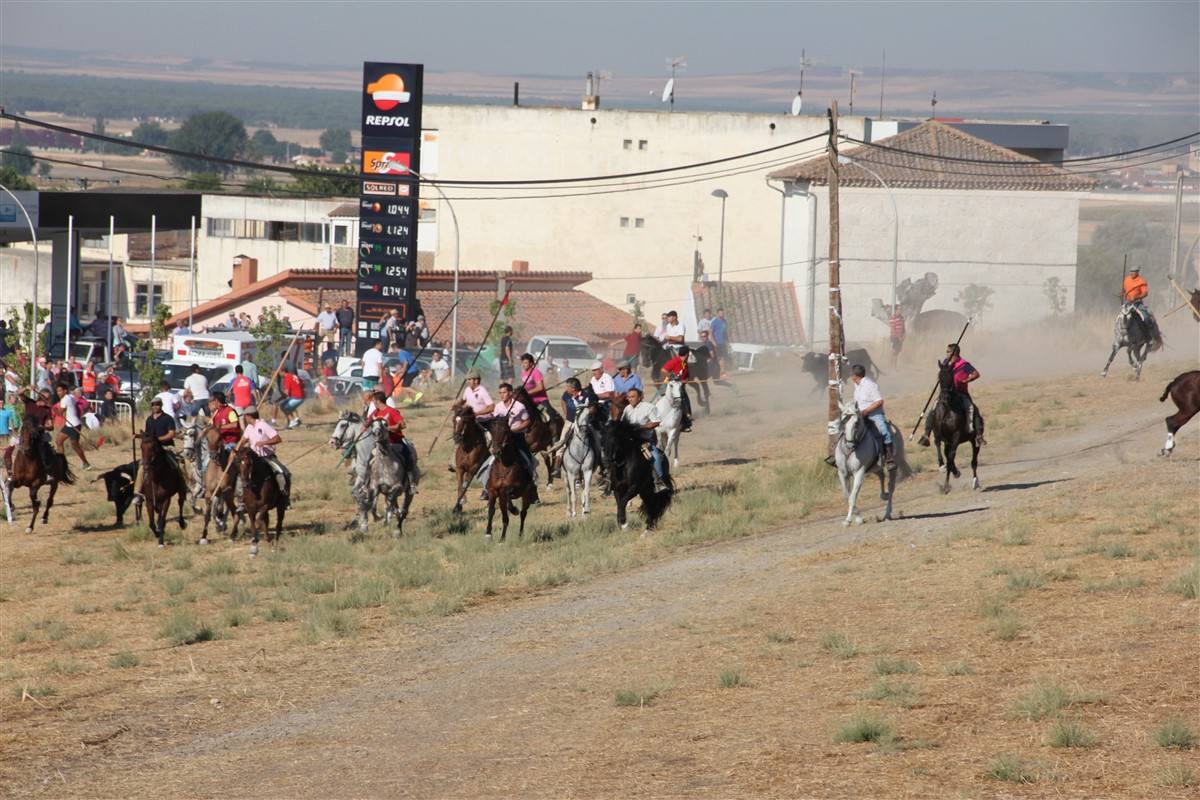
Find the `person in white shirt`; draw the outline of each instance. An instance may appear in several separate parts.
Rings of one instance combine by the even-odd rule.
[[[161,391],[154,397],[162,402],[163,412],[169,416],[174,420],[177,420],[180,407],[182,403],[180,396],[173,391],[168,382],[164,380],[160,385]]]
[[[665,342],[666,333],[665,332],[668,322],[668,315],[663,312],[659,323],[655,328],[653,335],[655,338],[661,342]]]
[[[207,378],[198,364],[193,364],[189,375],[184,382],[185,389],[190,390],[192,395],[192,407],[184,409],[184,413],[190,416],[196,414],[198,409],[206,408],[210,396]]]
[[[628,404],[622,412],[622,420],[640,427],[642,440],[649,444],[653,460],[656,491],[662,491],[666,488],[665,458],[658,446],[654,430],[659,426],[661,421],[656,407],[645,400],[640,389],[632,388],[627,393]]]
[[[666,348],[673,349],[685,344],[685,328],[679,320],[677,312],[673,310],[667,313],[667,320],[664,329],[663,343]]]
[[[608,404],[615,398],[615,386],[612,376],[604,372],[602,362],[598,360],[591,365],[592,377],[590,381],[590,388],[601,405],[602,409],[607,410]]]
[[[852,380],[855,385],[854,400],[861,415],[875,426],[882,438],[884,445],[885,466],[890,470],[895,468],[893,442],[888,423],[883,408],[884,403],[877,383],[867,376],[864,366],[856,363],[852,368]]]
[[[92,467],[85,456],[80,441],[80,432],[82,421],[76,401],[65,384],[59,383],[56,389],[59,398],[58,404],[62,412],[64,424],[57,437],[55,444],[58,451],[62,455],[65,441],[70,441],[72,448],[79,457],[84,469],[91,471]]]
[[[327,338],[332,341],[338,326],[337,318],[334,313],[332,305],[326,305],[323,311],[316,316],[316,340],[314,343],[314,353],[318,350],[321,341]]]
[[[697,322],[697,335],[704,332],[711,332],[712,321],[712,310],[706,307],[703,312],[703,317]]]
[[[431,358],[430,369],[434,381],[439,383],[447,380],[449,376],[449,364],[442,356],[441,351],[434,351]]]
[[[362,373],[364,390],[373,390],[380,381],[383,359],[383,340],[376,340],[368,350],[362,356]]]

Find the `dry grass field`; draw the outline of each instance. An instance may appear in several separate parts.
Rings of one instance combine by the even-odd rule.
[[[423,461],[427,476],[400,541],[378,525],[360,542],[341,529],[353,511],[338,454],[323,446],[333,414],[313,414],[282,448],[298,479],[284,541],[251,560],[244,541],[197,547],[197,518],[161,552],[143,527],[108,530],[113,514],[98,485],[82,484],[62,491],[48,527],[0,526],[0,794],[51,797],[143,796],[684,797],[1191,797],[1198,781],[1200,553],[1197,429],[1187,427],[1171,460],[1162,460],[1161,386],[1190,362],[1151,362],[1139,384],[1048,364],[1060,378],[1005,378],[1035,369],[1015,363],[993,369],[977,394],[989,421],[978,494],[962,479],[948,497],[937,494],[932,453],[909,450],[920,472],[898,490],[899,521],[848,528],[832,471],[821,464],[823,399],[778,373],[742,376],[684,441],[679,493],[658,534],[619,530],[597,492],[589,520],[567,522],[562,487],[544,494],[521,541],[485,546],[476,491],[462,520],[450,515],[449,435]],[[893,419],[910,424],[926,395],[926,370],[884,381]],[[439,404],[406,413],[423,456],[446,412]],[[104,467],[129,459],[128,445],[104,446],[92,459]],[[878,512],[877,484],[867,483],[863,512]]]

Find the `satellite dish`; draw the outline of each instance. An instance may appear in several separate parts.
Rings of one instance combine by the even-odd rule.
[[[667,81],[662,93],[661,101],[665,103],[670,101],[673,96],[674,78],[672,78]]]
[[[793,116],[799,116],[802,109],[802,96],[799,92],[791,103],[790,114]]]

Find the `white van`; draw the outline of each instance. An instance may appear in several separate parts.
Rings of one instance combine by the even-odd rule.
[[[259,342],[252,334],[242,331],[176,334],[172,338],[171,361],[197,363],[203,366],[235,365],[247,360],[253,360],[256,349]]]

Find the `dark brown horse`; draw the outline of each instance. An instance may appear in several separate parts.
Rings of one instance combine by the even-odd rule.
[[[181,529],[187,529],[183,513],[189,489],[180,472],[163,446],[155,437],[142,434],[138,436],[140,440],[143,473],[141,492],[145,499],[148,521],[160,548],[165,547],[165,526],[172,496],[178,496],[178,523]]]
[[[237,468],[241,478],[243,502],[251,531],[250,556],[258,555],[259,531],[266,532],[268,543],[274,543],[281,535],[287,500],[276,480],[274,471],[266,461],[246,446],[237,452]],[[271,531],[269,514],[273,508],[276,513],[274,534]]]
[[[547,489],[553,489],[553,462],[550,449],[558,440],[562,432],[564,422],[561,416],[555,415],[547,423],[542,417],[541,410],[532,401],[524,386],[516,385],[514,389],[514,398],[525,406],[529,413],[530,425],[524,433],[531,452],[536,455],[541,454],[547,473]]]
[[[959,445],[968,441],[972,449],[971,467],[973,476],[972,485],[975,490],[980,490],[981,486],[977,472],[978,467],[979,441],[983,431],[982,418],[976,406],[975,435],[968,433],[967,418],[960,398],[955,388],[953,368],[947,363],[939,361],[939,396],[936,406],[927,414],[926,433],[932,433],[939,466],[945,475],[943,483],[938,488],[944,494],[950,492],[950,477],[961,477],[955,458]],[[921,444],[927,444],[926,436],[921,438]]]
[[[536,489],[532,475],[520,453],[515,438],[518,434],[510,430],[507,419],[501,418],[492,421],[489,426],[491,437],[490,452],[494,459],[488,477],[486,489],[488,497],[488,518],[485,539],[491,542],[494,513],[498,502],[501,510],[502,520],[501,544],[505,541],[511,511],[515,513],[514,500],[521,498],[519,538],[522,534],[528,509],[532,503]]]
[[[464,500],[470,483],[488,456],[488,447],[485,430],[475,416],[473,409],[461,400],[452,406],[453,418],[453,439],[456,445],[454,456],[454,465],[456,476],[457,497],[453,512],[461,513]]]
[[[32,533],[40,507],[39,493],[42,486],[49,485],[49,491],[41,522],[46,525],[59,483],[74,484],[75,478],[64,455],[56,452],[47,444],[42,444],[35,440],[33,426],[28,424],[21,427],[19,443],[12,451],[12,463],[5,465],[7,474],[3,482],[4,498],[11,516],[11,493],[14,488],[28,487],[32,512],[25,533]],[[47,435],[39,430],[42,436]]]
[[[1176,432],[1200,411],[1200,371],[1188,371],[1177,376],[1167,385],[1159,399],[1162,403],[1169,395],[1179,410],[1175,414],[1166,418],[1168,434],[1166,442],[1159,454],[1169,456],[1175,445],[1174,437]]]

